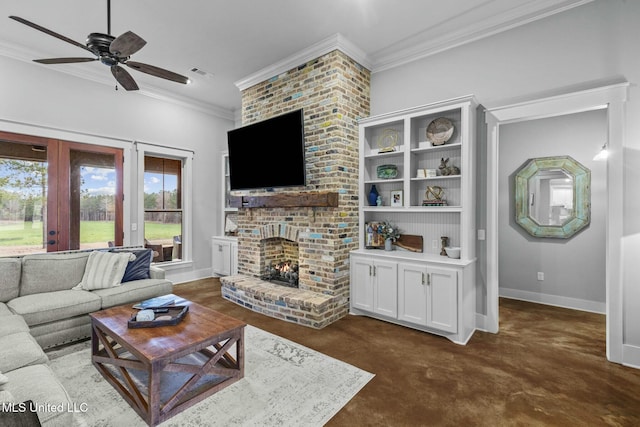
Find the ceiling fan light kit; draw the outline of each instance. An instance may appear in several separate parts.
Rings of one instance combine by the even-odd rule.
[[[37,59],[33,62],[50,65],[55,64],[91,62],[98,60],[103,64],[109,66],[112,74],[118,83],[127,91],[140,89],[134,79],[121,65],[126,66],[137,71],[156,77],[179,83],[186,84],[190,82],[188,78],[174,72],[156,66],[128,60],[131,56],[146,45],[146,41],[131,31],[128,31],[117,37],[108,34],[98,33],[89,34],[84,45],[60,34],[20,17],[10,15],[9,18],[49,35],[93,53],[95,58],[83,57],[76,57]],[[111,33],[110,0],[107,0],[107,32]]]

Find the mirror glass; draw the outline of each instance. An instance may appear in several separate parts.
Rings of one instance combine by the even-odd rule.
[[[573,177],[562,169],[549,169],[545,170],[540,170],[532,177],[528,181],[529,197],[529,213],[532,219],[542,225],[561,225],[570,220],[573,212],[574,184]]]
[[[568,156],[550,157],[531,159],[520,169],[516,176],[515,190],[516,222],[532,235],[538,237],[569,238],[590,223],[590,170]]]

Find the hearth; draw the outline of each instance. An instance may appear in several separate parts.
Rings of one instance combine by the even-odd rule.
[[[267,261],[264,272],[261,276],[261,280],[266,280],[277,284],[294,288],[298,288],[299,270],[298,264],[288,260],[280,262]]]

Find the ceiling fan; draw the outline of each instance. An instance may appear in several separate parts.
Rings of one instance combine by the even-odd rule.
[[[121,65],[124,65],[132,69],[157,77],[184,84],[189,83],[189,79],[177,73],[151,65],[133,61],[129,61],[130,56],[137,52],[145,45],[146,41],[131,31],[128,31],[117,37],[110,35],[111,29],[110,0],[107,0],[107,34],[99,33],[92,33],[88,35],[85,45],[20,17],[16,16],[9,16],[9,18],[64,41],[91,52],[96,57],[74,57],[39,59],[33,61],[44,64],[57,64],[90,62],[98,60],[102,63],[110,67],[112,75],[121,86],[128,91],[140,89],[134,79]]]

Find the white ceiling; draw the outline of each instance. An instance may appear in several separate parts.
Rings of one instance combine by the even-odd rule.
[[[186,85],[166,81],[134,71],[130,73],[141,88],[140,93],[188,103],[230,117],[241,104],[240,92],[236,84],[264,72],[266,79],[284,70],[277,70],[278,64],[288,64],[312,46],[327,40],[340,40],[353,49],[354,57],[375,72],[386,69],[586,3],[591,0],[182,0],[111,0],[111,34],[118,36],[129,29],[146,40],[148,44],[132,56],[132,60],[157,66],[188,76],[194,83]],[[88,52],[10,19],[9,15],[19,16],[81,43],[90,32],[107,33],[107,0],[1,0],[0,5],[0,54],[26,61],[30,59],[75,56],[91,56]],[[106,66],[96,61],[91,63],[33,66],[46,67],[115,86],[115,81]],[[190,71],[194,67],[213,75],[203,76]]]

